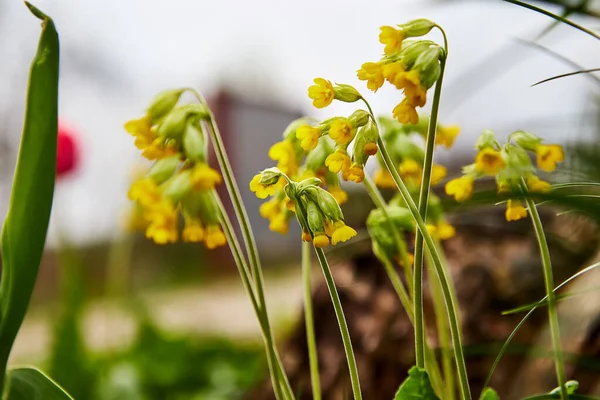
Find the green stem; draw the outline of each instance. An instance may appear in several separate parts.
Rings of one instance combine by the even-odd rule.
[[[440,61],[441,70],[439,78],[436,84],[432,105],[432,110],[429,122],[426,144],[422,180],[420,189],[418,210],[424,221],[426,222],[431,179],[431,175],[435,145],[435,139],[437,127],[437,121],[443,78],[445,67],[445,57],[442,57]],[[424,250],[422,234],[417,230],[415,236],[413,296],[413,300],[415,320],[415,340],[416,362],[417,367],[424,368],[424,349],[425,335],[424,330],[422,282],[423,268],[423,256]]]
[[[252,285],[250,276],[248,273],[248,267],[242,251],[241,246],[235,234],[231,221],[226,213],[218,195],[215,190],[214,195],[219,207],[220,219],[233,256],[245,289],[250,299],[259,323],[266,348],[268,365],[271,377],[274,392],[277,399],[286,399],[282,391],[280,377],[284,374],[282,365],[277,355],[277,351],[271,342],[268,341],[268,324],[265,324],[264,313],[257,300]]]
[[[336,316],[340,329],[344,348],[348,364],[354,398],[356,400],[361,400],[362,398],[357,367],[350,336],[348,328],[343,311],[341,303],[332,274],[323,250],[315,247],[316,253],[324,275],[334,308]]]
[[[108,296],[123,297],[128,290],[130,269],[132,265],[131,260],[134,244],[134,238],[132,234],[126,232],[122,237],[118,238],[111,243],[108,252],[108,257],[106,283],[106,293]]]
[[[568,393],[565,385],[566,381],[566,376],[560,336],[560,329],[555,301],[554,284],[553,274],[549,250],[540,217],[535,204],[532,198],[526,195],[525,197],[538,241],[544,274],[544,279],[547,299],[548,316],[554,350],[555,366],[558,384],[559,384],[561,396],[563,400],[568,398]]]
[[[314,400],[321,400],[321,396],[320,381],[318,365],[318,357],[315,334],[313,312],[312,298],[311,281],[311,246],[309,242],[302,242],[302,272],[304,291],[305,322],[309,360],[311,380],[312,392]]]
[[[426,225],[418,210],[417,206],[412,198],[408,189],[402,180],[391,158],[383,140],[379,137],[378,145],[385,163],[391,175],[414,219],[422,235],[426,246],[431,252],[436,272],[441,285],[445,303],[447,308],[457,368],[457,372],[462,396],[464,400],[471,400],[471,395],[468,380],[462,344],[460,325],[458,315],[458,309],[452,295],[449,280],[445,273],[440,256],[435,246],[435,243],[427,230]]]
[[[404,272],[409,291],[412,292],[412,285],[413,279],[411,263],[408,257],[408,253],[405,241],[400,236],[398,229],[395,228],[387,212],[387,205],[381,193],[369,175],[365,173],[365,178],[363,182],[367,192],[378,209],[380,209],[384,215],[389,228],[392,233],[394,241],[398,251]]]

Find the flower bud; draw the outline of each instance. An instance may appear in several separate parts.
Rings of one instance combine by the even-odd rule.
[[[304,193],[314,193],[316,196],[316,192],[314,192],[314,188],[319,187],[322,183],[321,179],[314,177],[310,177],[312,178],[308,178],[301,181],[297,184],[297,191],[298,195],[300,195]]]
[[[198,192],[197,194],[199,201],[200,206],[199,209],[202,219],[206,225],[217,225],[220,223],[219,212],[219,208],[215,199],[213,192],[209,191],[204,191],[202,192]]]
[[[435,25],[435,23],[429,20],[425,19],[418,19],[402,24],[398,24],[398,26],[402,31],[405,38],[423,36],[430,32],[430,31]]]
[[[334,151],[333,147],[328,137],[323,137],[319,139],[317,147],[306,156],[306,160],[305,162],[306,166],[309,170],[316,171],[323,167],[324,167],[326,158]]]
[[[324,189],[317,187],[316,194],[316,201],[319,207],[325,216],[329,219],[333,221],[343,220],[343,215],[340,207],[334,196],[330,193]]]
[[[353,86],[345,84],[337,84],[333,88],[334,94],[334,98],[339,101],[351,103],[360,100],[362,97],[358,91]]]
[[[400,59],[404,65],[407,72],[412,68],[415,63],[417,59],[421,54],[432,46],[437,46],[435,43],[429,40],[420,40],[416,41],[405,47],[400,51]]]
[[[260,184],[268,186],[276,184],[279,180],[282,175],[280,170],[275,167],[271,167],[273,168],[269,168],[262,171],[261,174]]]
[[[151,168],[148,174],[151,179],[158,184],[160,184],[168,180],[174,174],[176,170],[180,160],[178,155],[173,155],[175,156],[166,157],[158,160]]]
[[[183,92],[183,89],[168,89],[170,90],[165,90],[159,93],[155,96],[147,110],[147,114],[153,124],[155,123],[165,116],[170,113],[177,103],[180,97]]]
[[[185,154],[188,159],[196,162],[201,161],[205,161],[206,155],[206,144],[204,136],[198,124],[192,121],[188,121],[183,135],[183,139],[182,143]]]
[[[192,188],[191,172],[190,170],[182,171],[167,183],[164,192],[164,196],[171,200],[173,203],[177,203],[179,201],[190,192]]]
[[[439,79],[441,72],[440,58],[443,53],[443,49],[438,46],[433,46],[421,53],[415,62],[413,69],[418,69],[420,72],[420,82],[422,86],[428,89]]]
[[[157,134],[161,137],[174,138],[179,138],[182,134],[186,127],[189,112],[186,107],[179,107],[172,110],[159,125],[157,130]]]
[[[321,211],[315,202],[311,201],[308,201],[306,208],[307,217],[307,221],[310,229],[316,237],[320,233],[325,233],[325,224],[324,217]]]
[[[368,123],[370,119],[370,115],[367,111],[359,109],[352,113],[348,118],[348,120],[350,123],[354,128],[358,128],[363,126]]]
[[[285,129],[282,136],[284,140],[296,140],[296,129],[305,124],[309,124],[309,126],[312,121],[313,123],[313,118],[308,118],[304,117],[295,120],[290,123]]]
[[[507,180],[520,181],[522,176],[527,176],[535,170],[531,160],[528,154],[523,148],[516,146],[507,144],[503,151],[506,162],[506,168],[498,176],[498,180],[504,181]]]
[[[526,150],[535,152],[537,147],[542,141],[542,139],[535,135],[524,131],[518,131],[511,134],[510,138],[521,147]]]
[[[482,133],[477,140],[475,145],[475,149],[479,150],[483,150],[485,148],[496,148],[497,144],[496,138],[494,132],[488,129],[487,129],[482,132]]]

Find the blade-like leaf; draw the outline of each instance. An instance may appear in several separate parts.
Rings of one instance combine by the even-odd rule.
[[[34,7],[26,3],[32,13],[42,21],[42,29],[37,52],[31,66],[24,126],[8,212],[2,232],[1,245],[3,271],[0,287],[0,379],[4,377],[7,360],[15,338],[26,312],[37,276],[44,246],[51,209],[54,187],[56,163],[58,90],[59,48],[58,36],[51,19]]]
[[[8,392],[6,400],[74,400],[62,388],[42,372],[33,368],[19,368],[10,370],[7,375],[7,384]]]
[[[439,400],[432,387],[427,373],[424,369],[414,366],[409,371],[409,376],[401,385],[395,395],[394,400]]]
[[[485,388],[480,397],[480,400],[500,400],[500,398],[494,389],[488,387],[486,388]]]
[[[540,81],[532,85],[532,87],[540,84],[548,82],[553,80],[571,76],[580,74],[596,72],[600,71],[600,68],[595,68],[593,69],[581,70],[563,74],[551,77]]]

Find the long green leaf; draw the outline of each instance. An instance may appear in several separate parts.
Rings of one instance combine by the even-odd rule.
[[[8,358],[15,338],[26,313],[37,276],[46,237],[53,196],[56,162],[58,94],[59,46],[58,36],[52,20],[36,8],[26,3],[31,12],[42,21],[42,29],[37,52],[31,66],[24,126],[8,212],[2,231],[1,244],[3,272],[0,287],[0,380],[4,377]]]
[[[7,375],[7,384],[8,392],[5,398],[7,400],[74,400],[62,388],[41,371],[33,368],[20,368],[10,370]]]
[[[483,390],[483,391],[480,397],[480,400],[500,400],[499,396],[495,390],[489,387],[488,387]]]
[[[576,75],[580,74],[596,72],[600,71],[600,68],[595,68],[593,69],[581,70],[563,74],[555,76],[539,81],[532,85],[531,84],[532,87],[543,83],[562,78]]]
[[[425,369],[414,366],[409,371],[407,379],[402,383],[395,395],[394,400],[439,400],[438,396],[435,393],[431,384],[427,373]]]

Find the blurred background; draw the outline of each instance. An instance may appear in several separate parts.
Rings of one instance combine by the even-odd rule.
[[[73,144],[72,166],[58,179],[47,247],[31,309],[13,350],[12,362],[43,366],[78,399],[234,399],[260,387],[266,372],[258,327],[227,249],[209,253],[196,244],[159,247],[126,229],[129,204],[126,193],[135,173],[146,166],[123,128],[124,121],[141,115],[154,93],[169,87],[194,86],[205,94],[215,111],[253,225],[266,270],[268,302],[278,337],[293,348],[302,310],[301,305],[299,229],[291,229],[287,237],[270,232],[258,213],[259,202],[246,185],[257,171],[271,165],[266,152],[292,120],[306,114],[321,117],[350,113],[353,105],[335,103],[324,110],[313,109],[306,89],[317,75],[367,91],[355,74],[362,63],[379,58],[378,28],[422,17],[432,19],[444,27],[451,42],[439,122],[462,126],[454,149],[436,152],[438,162],[456,167],[474,154],[473,142],[484,128],[494,129],[501,139],[518,128],[536,133],[550,142],[597,144],[599,77],[584,74],[532,87],[534,83],[555,75],[599,66],[600,56],[596,39],[561,24],[546,32],[553,20],[502,1],[383,0],[359,1],[328,0],[231,2],[178,0],[80,1],[40,0],[35,4],[55,19],[61,40],[60,122]],[[21,2],[1,0],[0,11],[0,216],[5,214],[20,137],[29,64],[35,50],[40,27]],[[569,17],[593,30],[600,26],[598,2],[570,1],[569,6],[587,5]],[[389,115],[398,100],[398,93],[385,87],[375,95],[367,94],[376,114]],[[355,205],[365,196],[360,186],[346,185]],[[564,8],[558,1],[534,3],[559,14]],[[581,258],[579,266],[594,254],[595,242]],[[477,236],[472,225],[464,222],[465,235]],[[452,247],[469,252],[464,240]],[[360,250],[369,253],[369,243],[362,239]],[[505,255],[515,250],[506,245]]]

